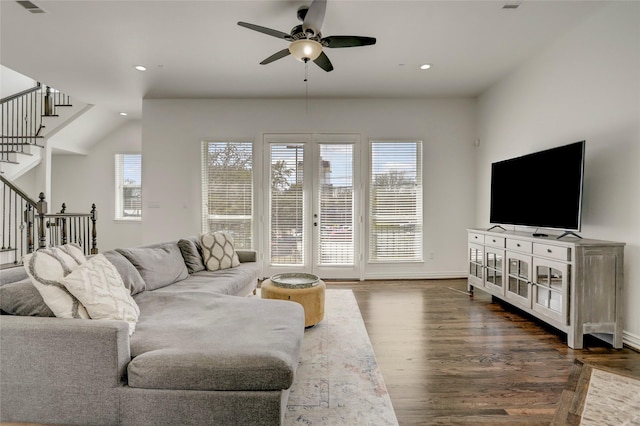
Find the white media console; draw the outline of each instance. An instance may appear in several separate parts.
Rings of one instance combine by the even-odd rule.
[[[535,237],[526,232],[474,229],[468,229],[468,283],[470,292],[477,288],[511,304],[566,333],[568,346],[575,349],[583,348],[583,335],[591,334],[611,344],[616,348],[622,348],[622,299],[624,243],[567,237],[559,239],[554,235]]]

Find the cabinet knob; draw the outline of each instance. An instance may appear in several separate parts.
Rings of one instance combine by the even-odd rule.
[[[547,249],[547,250],[548,253],[552,253],[552,250],[551,249]]]
[[[515,245],[518,247],[522,246],[518,243]]]

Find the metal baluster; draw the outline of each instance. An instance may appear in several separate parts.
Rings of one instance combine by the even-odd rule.
[[[98,253],[97,242],[97,231],[96,226],[97,216],[97,212],[95,202],[94,204],[93,202],[91,211],[92,233],[92,237],[91,254],[96,254]]]
[[[5,230],[6,218],[6,189],[7,189],[6,185],[3,185],[3,191],[2,198],[3,202],[2,215],[2,249],[6,249],[6,239],[5,241],[6,234]]]

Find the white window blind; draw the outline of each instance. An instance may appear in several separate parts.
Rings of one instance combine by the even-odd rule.
[[[202,143],[202,232],[226,231],[233,237],[236,248],[253,248],[253,201],[252,142],[213,142],[207,141]]]
[[[320,216],[319,263],[323,265],[352,265],[354,261],[354,208],[353,201],[354,197],[353,178],[353,144],[321,144],[320,149],[320,163],[318,169]]]
[[[271,144],[270,151],[271,186],[270,190],[271,212],[271,265],[302,265],[304,260],[303,227],[303,204],[304,200],[303,185],[304,180],[303,169],[303,154],[304,148],[302,144]]]
[[[372,141],[370,153],[369,210],[369,262],[422,261],[422,182],[421,141]]]
[[[142,185],[141,164],[141,154],[115,154],[115,186],[116,190],[115,203],[115,220],[141,220],[142,216],[142,212],[141,189]]]

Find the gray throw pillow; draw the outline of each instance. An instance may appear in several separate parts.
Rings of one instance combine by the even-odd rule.
[[[180,250],[176,243],[165,243],[152,246],[144,247],[121,249],[115,249],[135,266],[146,284],[146,290],[152,290],[163,287],[178,281],[185,280],[188,276],[188,271]]]
[[[191,274],[197,272],[205,270],[205,266],[203,262],[199,240],[196,236],[195,241],[191,238],[187,239],[182,239],[178,241],[178,245],[180,249],[189,273]]]
[[[48,306],[47,306],[38,290],[37,290],[29,278],[23,280],[0,286],[0,310],[10,315],[48,317],[56,317]]]
[[[130,292],[132,296],[144,291],[146,288],[145,282],[138,271],[131,262],[121,254],[113,250],[102,253],[117,269],[123,281],[124,285]]]

